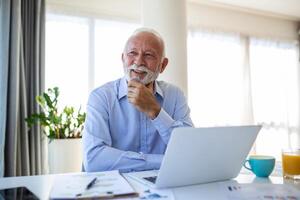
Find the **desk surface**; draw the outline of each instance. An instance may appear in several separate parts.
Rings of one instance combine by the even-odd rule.
[[[54,179],[56,175],[42,175],[40,176],[32,176],[16,177],[0,178],[0,188],[6,188],[22,186],[26,186],[40,198],[43,199],[48,199],[49,195],[52,185]],[[173,188],[172,190],[175,199],[187,199],[191,200],[195,199],[199,200],[200,199],[224,199],[220,193],[216,192],[216,185],[219,183],[214,183],[204,184]],[[283,183],[282,177],[257,178],[252,175],[241,174],[235,179],[239,183],[250,183],[273,184],[290,184],[288,183]],[[144,191],[145,186],[127,177],[128,180],[138,192]],[[293,187],[296,187],[300,189],[300,185],[294,185],[293,183]]]

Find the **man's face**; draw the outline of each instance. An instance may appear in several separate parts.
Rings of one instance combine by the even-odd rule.
[[[140,33],[130,38],[122,55],[122,58],[125,74],[129,80],[135,79],[141,82],[146,85],[150,83],[155,80],[160,72],[161,72],[162,48],[160,41],[153,35],[149,33]]]

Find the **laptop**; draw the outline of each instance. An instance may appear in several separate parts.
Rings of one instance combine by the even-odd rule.
[[[172,134],[161,165],[160,170],[145,171],[139,172],[133,172],[126,175],[149,186],[156,188],[162,188],[173,187],[212,182],[218,181],[222,181],[234,178],[238,175],[246,158],[249,153],[254,142],[262,126],[232,126],[228,127],[188,128],[178,128],[173,130]]]

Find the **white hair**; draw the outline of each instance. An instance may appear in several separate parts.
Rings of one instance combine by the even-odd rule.
[[[127,41],[125,47],[126,48],[128,41],[134,36],[138,35],[140,33],[150,33],[157,37],[157,38],[161,44],[162,50],[162,60],[164,59],[166,55],[165,44],[163,39],[161,35],[155,30],[151,28],[143,27],[141,28],[139,28],[134,31]]]

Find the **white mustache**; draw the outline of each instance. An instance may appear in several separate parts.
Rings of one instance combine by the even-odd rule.
[[[135,64],[134,64],[130,66],[129,65],[128,70],[135,70],[139,72],[154,73],[146,67],[144,66],[139,66]]]
[[[127,81],[134,80],[138,81],[145,85],[146,85],[155,80],[158,76],[159,72],[154,72],[150,70],[146,67],[141,65],[142,66],[138,66],[137,64],[133,64],[128,67],[124,67],[125,74]],[[142,79],[138,78],[140,77],[135,77],[131,78],[130,75],[130,73],[133,69],[139,73],[141,73],[145,72],[146,74],[144,78]]]

